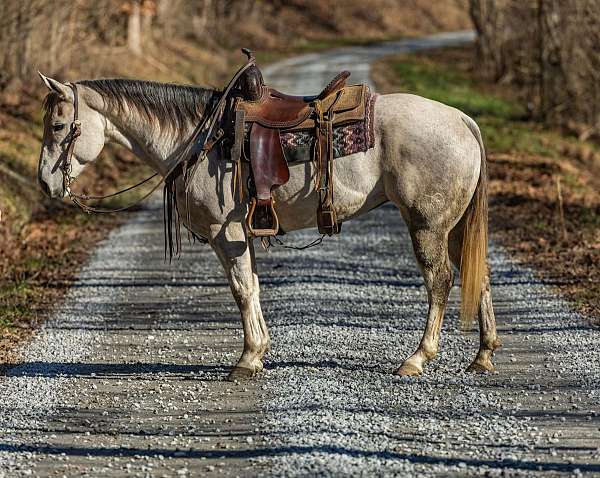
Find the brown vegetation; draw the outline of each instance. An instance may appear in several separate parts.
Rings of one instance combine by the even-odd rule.
[[[0,90],[5,90],[14,79],[27,80],[39,69],[49,74],[80,72],[92,77],[106,72],[106,66],[110,67],[110,56],[125,48],[137,55],[160,53],[161,47],[175,39],[192,41],[210,51],[237,50],[243,45],[261,50],[285,49],[300,46],[308,41],[345,38],[361,41],[469,28],[470,24],[466,11],[466,0],[448,0],[434,4],[425,0],[351,0],[343,1],[303,0],[102,0],[74,2],[70,0],[29,0],[25,2],[0,2],[0,62],[1,68]]]
[[[586,165],[567,157],[555,159],[516,153],[512,154],[492,154],[490,163],[492,206],[490,214],[493,236],[527,266],[533,268],[548,283],[558,287],[565,296],[573,301],[579,310],[596,321],[600,321],[600,194],[592,182],[586,179],[590,172]]]

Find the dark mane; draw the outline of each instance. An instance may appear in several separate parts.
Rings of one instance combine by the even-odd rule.
[[[220,95],[219,91],[194,86],[125,79],[100,79],[98,80],[84,80],[77,83],[90,88],[100,94],[106,102],[108,107],[114,109],[120,113],[124,113],[126,108],[133,109],[153,123],[165,123],[174,128],[183,129],[188,123],[196,124],[209,104]],[[52,100],[48,98],[46,102],[51,106]]]

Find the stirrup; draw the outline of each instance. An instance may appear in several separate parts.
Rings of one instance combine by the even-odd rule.
[[[279,228],[279,220],[274,208],[274,200],[271,198],[267,204],[259,205],[256,198],[252,196],[249,206],[249,211],[246,218],[246,224],[249,234],[256,237],[273,236],[277,235]],[[272,218],[272,223],[270,228],[253,228],[254,217],[257,206],[268,208],[268,210]]]
[[[341,228],[341,224],[337,222],[337,216],[335,210],[329,207],[323,208],[320,204],[317,213],[317,217],[318,229],[320,234],[325,234],[331,236],[340,232]]]

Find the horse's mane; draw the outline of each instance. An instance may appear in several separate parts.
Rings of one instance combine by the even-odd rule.
[[[218,92],[214,90],[194,86],[125,79],[101,79],[97,80],[84,80],[79,83],[92,89],[103,96],[109,107],[114,108],[119,112],[124,112],[126,107],[130,109],[132,108],[152,122],[162,123],[166,122],[170,125],[181,129],[189,123],[196,123],[207,107]]]
[[[124,113],[128,110],[134,110],[154,124],[167,124],[174,128],[182,129],[190,123],[195,124],[204,113],[207,107],[220,95],[220,91],[195,86],[126,79],[100,79],[96,80],[84,80],[76,83],[90,88],[102,96],[108,107],[120,114]],[[50,92],[44,100],[44,111],[51,110],[59,100],[58,94]]]

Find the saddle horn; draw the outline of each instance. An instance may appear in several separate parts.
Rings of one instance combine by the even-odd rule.
[[[239,79],[239,88],[243,97],[248,100],[253,101],[257,101],[262,97],[264,81],[260,69],[256,66],[254,53],[250,49],[242,48],[241,51],[248,56],[248,67]]]
[[[248,58],[248,60],[255,60],[255,58],[254,54],[250,49],[246,48],[241,48],[242,53],[246,54]]]

